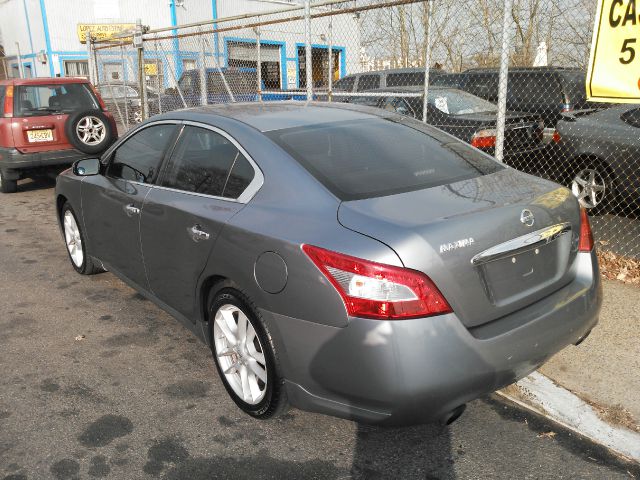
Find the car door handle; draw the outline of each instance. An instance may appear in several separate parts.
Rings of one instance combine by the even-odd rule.
[[[136,207],[132,204],[129,204],[124,207],[124,210],[127,215],[127,216],[132,217],[133,215],[137,215],[140,213],[140,209]]]
[[[202,230],[201,229],[200,225],[195,225],[187,229],[188,233],[195,243],[196,242],[208,240],[210,238],[210,234]]]

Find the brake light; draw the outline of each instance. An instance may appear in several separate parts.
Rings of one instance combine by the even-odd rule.
[[[14,88],[12,85],[7,86],[5,91],[4,108],[4,117],[8,118],[13,117],[13,110]]]
[[[305,244],[301,247],[305,253],[337,290],[342,298],[349,316],[376,319],[405,319],[425,317],[452,312],[448,303],[433,282],[423,273],[414,270],[377,263],[331,251]]]
[[[486,129],[478,131],[474,134],[471,140],[471,145],[475,147],[480,149],[487,148],[494,148],[496,145],[496,137],[497,133],[495,129]]]
[[[554,130],[552,138],[552,141],[555,143],[560,143],[562,139],[561,136],[557,130]]]
[[[106,111],[107,109],[106,105],[103,100],[101,96],[95,87],[92,83],[88,83],[93,93],[96,97],[101,108],[101,110]]]
[[[592,251],[594,245],[592,231],[590,225],[589,218],[586,209],[582,208],[580,210],[580,216],[581,222],[580,227],[579,250],[581,252],[588,252]]]

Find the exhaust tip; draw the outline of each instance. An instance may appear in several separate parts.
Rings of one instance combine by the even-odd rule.
[[[590,335],[592,330],[590,330],[576,342],[575,341],[574,346],[578,346],[579,345]]]
[[[464,404],[457,407],[444,416],[443,421],[443,422],[446,426],[450,425],[458,419],[464,412],[466,408],[466,404]]]

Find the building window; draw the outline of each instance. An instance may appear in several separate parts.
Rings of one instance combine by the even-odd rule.
[[[89,73],[88,60],[75,60],[73,61],[64,61],[64,72],[65,76],[89,77]]]
[[[184,71],[193,70],[197,69],[197,64],[196,60],[190,59],[183,59],[182,64],[183,62],[183,69]]]

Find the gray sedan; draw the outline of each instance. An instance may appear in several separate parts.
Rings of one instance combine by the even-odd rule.
[[[281,414],[288,405],[369,423],[400,424],[456,420],[466,402],[519,380],[567,345],[580,343],[597,323],[602,297],[597,264],[588,219],[569,189],[503,166],[482,152],[445,133],[421,122],[382,110],[346,105],[285,102],[204,107],[168,113],[143,123],[112,146],[100,159],[84,159],[57,178],[56,205],[71,263],[81,275],[108,270],[174,316],[211,347],[216,367],[228,394],[243,411],[259,419]]]

